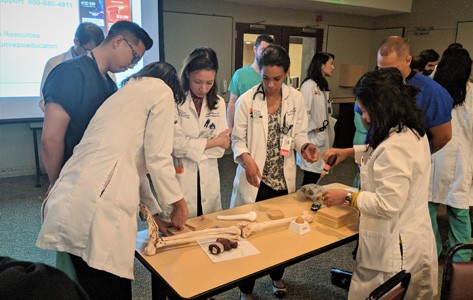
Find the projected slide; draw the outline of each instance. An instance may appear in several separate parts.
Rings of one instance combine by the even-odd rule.
[[[46,61],[50,58],[65,52],[73,45],[74,34],[79,22],[93,22],[102,28],[105,34],[113,24],[120,20],[129,20],[141,25],[141,6],[140,1],[132,0],[72,0],[68,1],[26,0],[0,0],[0,115],[4,113],[5,107],[5,98],[12,102],[16,99],[20,101],[33,96],[34,102],[39,96],[40,83]],[[140,69],[143,65],[141,64],[116,78],[120,80]]]

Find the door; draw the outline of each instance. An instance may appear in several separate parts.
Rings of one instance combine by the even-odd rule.
[[[317,29],[298,27],[256,24],[236,23],[237,35],[235,49],[235,70],[244,66],[252,63],[254,59],[253,46],[258,35],[263,34],[268,34],[274,37],[275,43],[281,45],[287,50],[291,60],[290,77],[288,82],[295,88],[299,88],[302,80],[304,79],[311,60],[314,54],[322,50],[323,34],[323,29]]]
[[[322,50],[323,34],[323,30],[319,29],[295,27],[286,27],[282,27],[282,40],[281,44],[288,52],[290,57],[291,63],[289,79],[289,84],[294,88],[299,89],[303,79],[306,77],[311,60],[314,55]]]

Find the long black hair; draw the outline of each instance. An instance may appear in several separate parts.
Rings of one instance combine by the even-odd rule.
[[[466,49],[457,47],[450,47],[446,50],[445,50],[439,63],[433,79],[436,81],[446,89],[454,100],[453,106],[462,105],[465,100],[467,83],[469,80],[472,68],[472,60],[469,53]]]
[[[130,76],[122,81],[122,85],[127,84],[130,79],[139,79],[143,77],[151,77],[158,78],[164,81],[171,89],[173,91],[175,102],[179,104],[185,102],[185,96],[182,90],[177,73],[176,69],[171,65],[165,62],[156,62],[148,64],[144,67],[138,72]]]
[[[302,83],[310,79],[315,81],[320,90],[325,91],[329,91],[328,83],[323,74],[321,69],[323,65],[327,63],[330,58],[335,59],[335,57],[333,54],[325,52],[315,53],[311,61],[308,69],[306,78],[304,79]]]
[[[405,84],[402,76],[399,70],[395,68],[384,68],[364,74],[359,80],[353,90],[354,94],[369,114],[371,126],[367,139],[369,145],[374,149],[389,136],[392,129],[399,133],[406,127],[413,131],[418,137],[422,137],[426,133],[421,110],[417,107],[415,96],[418,92],[417,88]]]
[[[217,74],[219,66],[217,56],[214,50],[208,47],[200,47],[193,50],[189,55],[184,64],[184,66],[181,72],[181,84],[184,92],[188,92],[190,90],[189,77],[190,73],[195,71],[202,70],[213,70]],[[218,99],[217,92],[218,90],[216,77],[214,83],[206,96],[207,106],[212,110],[217,108]]]

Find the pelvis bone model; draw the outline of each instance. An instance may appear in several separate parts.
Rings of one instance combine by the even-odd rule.
[[[142,220],[147,220],[149,241],[143,252],[147,255],[155,255],[161,250],[168,248],[193,244],[198,240],[212,238],[225,238],[231,240],[237,240],[241,237],[247,238],[253,233],[287,224],[288,224],[297,217],[292,217],[288,218],[257,223],[242,222],[234,226],[219,228],[212,228],[196,231],[189,232],[167,237],[159,237],[159,228],[146,206],[140,204],[140,216]],[[306,222],[313,222],[313,216],[305,210],[301,216]]]

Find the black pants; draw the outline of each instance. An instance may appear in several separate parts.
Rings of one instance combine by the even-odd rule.
[[[311,183],[316,184],[319,179],[321,175],[320,173],[316,173],[304,170],[304,174],[303,178],[302,185],[309,184]]]
[[[283,190],[277,191],[268,186],[262,182],[260,182],[260,187],[255,201],[257,202],[276,197],[288,194],[288,190]],[[252,293],[255,283],[255,279],[248,279],[243,281],[239,286],[241,292],[247,294]],[[283,276],[285,268],[279,267],[273,270],[269,275],[273,281],[281,280]]]
[[[76,272],[79,282],[82,287],[88,294],[91,300],[98,299],[96,300],[109,299],[131,300],[132,298],[131,280],[117,276],[108,272],[92,268],[79,257],[69,254]]]

